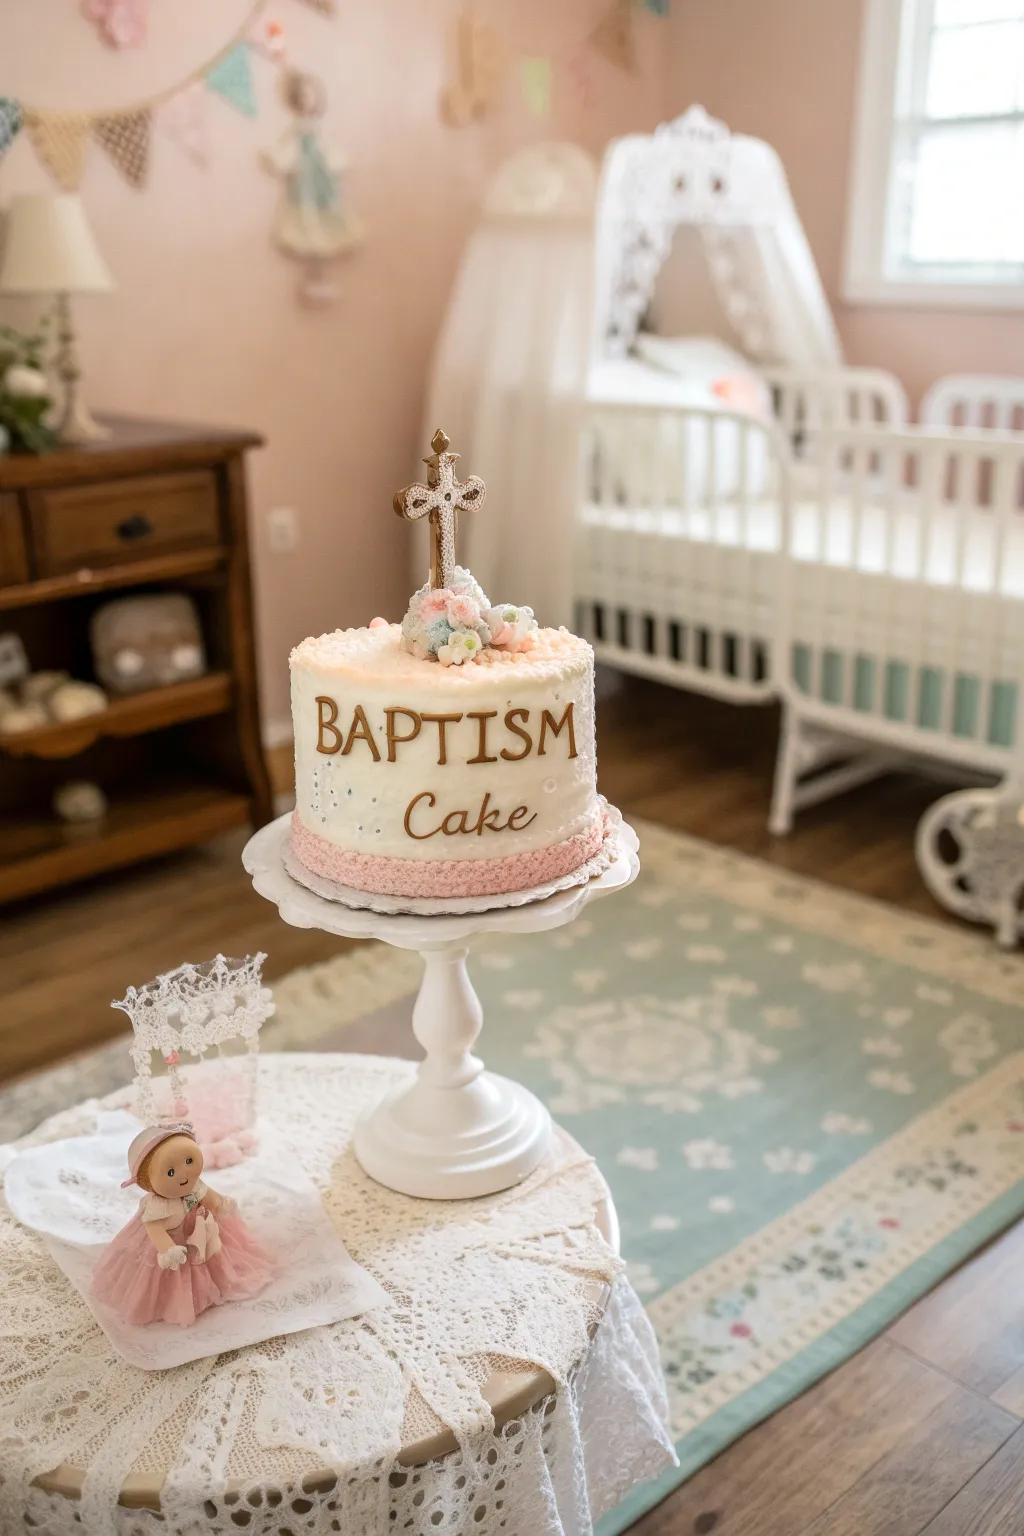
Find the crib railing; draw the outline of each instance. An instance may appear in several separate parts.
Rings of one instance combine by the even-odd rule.
[[[906,397],[900,382],[884,370],[856,367],[822,370],[812,370],[789,367],[761,369],[761,374],[770,389],[774,415],[797,462],[814,458],[817,435],[824,430],[854,426],[904,427],[908,418]]]
[[[927,393],[921,402],[920,419],[924,425],[944,428],[1002,430],[1018,432],[1024,431],[1024,384],[1020,377],[962,374],[940,379]]]
[[[674,409],[620,404],[588,407],[582,438],[582,509],[577,528],[576,563],[577,625],[602,659],[634,672],[738,700],[765,699],[778,690],[772,676],[772,634],[778,602],[780,550],[786,543],[788,459],[774,424],[724,410]]]
[[[1016,435],[846,429],[824,433],[819,440],[813,482],[803,479],[791,519],[792,558],[784,563],[775,636],[779,684],[801,714],[839,732],[999,770],[1022,739],[1024,671],[1024,440]]]

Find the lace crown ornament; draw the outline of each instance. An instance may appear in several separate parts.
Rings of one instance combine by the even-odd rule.
[[[124,997],[110,1005],[128,1015],[135,1035],[129,1050],[135,1071],[136,1111],[145,1124],[169,1118],[195,1120],[198,1134],[207,1135],[202,1123],[212,1117],[203,1111],[205,1100],[212,1109],[221,1089],[211,1081],[204,1084],[201,1069],[233,1066],[237,1103],[217,1105],[220,1132],[226,1130],[225,1117],[243,1122],[232,1127],[233,1134],[249,1129],[254,1118],[255,1061],[261,1025],[275,1012],[272,994],[262,981],[263,952],[237,959],[219,955],[201,964],[185,963],[139,988],[130,987]],[[160,1056],[168,1071],[169,1102],[160,1102],[153,1074],[153,1053]],[[225,1046],[242,1049],[233,1062],[222,1051]],[[194,1058],[189,1071],[183,1067],[183,1057]]]

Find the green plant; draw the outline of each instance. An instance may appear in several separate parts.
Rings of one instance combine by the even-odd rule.
[[[54,430],[45,423],[53,403],[43,364],[50,320],[47,315],[32,334],[24,334],[8,326],[0,326],[0,453],[6,448],[42,454],[52,449],[56,440]]]

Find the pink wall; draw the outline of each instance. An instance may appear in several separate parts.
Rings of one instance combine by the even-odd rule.
[[[334,23],[292,0],[273,7],[285,24],[293,60],[319,69],[331,91],[326,134],[341,143],[351,160],[350,193],[368,227],[367,245],[342,268],[342,297],[332,310],[306,311],[294,301],[295,268],[270,245],[269,232],[279,189],[258,163],[258,150],[274,143],[285,122],[271,65],[258,59],[255,69],[261,116],[252,122],[212,97],[209,107],[213,156],[208,170],[198,170],[157,134],[147,190],[130,191],[97,149],[90,155],[82,192],[100,242],[119,281],[116,294],[77,303],[90,398],[99,407],[256,427],[269,441],[253,463],[254,536],[266,715],[272,727],[287,718],[287,651],[303,635],[400,611],[406,597],[406,531],[391,512],[392,491],[408,476],[420,451],[420,413],[427,365],[459,253],[487,176],[506,152],[535,138],[562,136],[599,153],[611,135],[658,122],[668,103],[669,24],[638,11],[640,69],[629,77],[588,52],[593,104],[586,106],[563,67],[607,7],[606,0],[489,0],[476,10],[497,23],[512,59],[503,107],[481,125],[455,131],[441,124],[436,103],[450,70],[455,4],[429,0],[364,0],[343,4]],[[17,80],[2,85],[59,105],[76,74],[97,90],[95,70],[142,70],[144,57],[101,51],[77,16],[57,53],[57,10],[36,59],[20,54]],[[553,115],[531,119],[520,99],[515,65],[518,53],[554,56]],[[21,141],[0,164],[0,205],[15,191],[49,186],[28,144]],[[298,509],[302,537],[295,554],[271,556],[265,535],[267,509],[282,504]],[[174,36],[165,31],[160,68],[173,77],[168,48],[188,57],[189,29],[179,21]],[[179,18],[194,5],[197,29],[209,25],[207,0],[176,0]],[[153,0],[153,16],[164,27],[174,6]]]
[[[952,371],[1019,372],[1024,364],[1024,312],[932,311],[843,304],[840,289],[859,57],[862,0],[687,0],[674,6],[671,81],[674,112],[697,100],[734,130],[765,138],[779,152],[834,310],[848,362],[888,368],[902,379],[914,404],[934,379]]]

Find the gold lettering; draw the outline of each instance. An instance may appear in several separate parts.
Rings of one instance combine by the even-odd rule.
[[[497,715],[497,710],[475,711],[467,712],[466,717],[478,721],[478,752],[474,757],[467,759],[468,764],[487,763],[495,763],[498,757],[487,755],[487,721]]]
[[[554,737],[558,737],[564,727],[568,725],[569,760],[573,759],[578,755],[574,736],[574,704],[572,700],[566,707],[560,719],[556,722],[551,711],[545,708],[542,714],[537,756],[546,755],[546,735],[549,728]]]
[[[524,742],[524,747],[518,752],[512,752],[505,748],[501,749],[501,757],[508,761],[518,761],[528,756],[533,747],[533,739],[529,732],[515,722],[515,717],[522,717],[524,725],[529,718],[530,711],[526,708],[517,707],[506,711],[504,718],[505,727]]]
[[[439,754],[437,760],[437,766],[444,766],[447,762],[447,748],[446,727],[448,723],[458,723],[463,717],[462,713],[456,714],[422,714],[420,718],[423,722],[436,723],[438,727],[438,740]]]
[[[422,722],[418,712],[405,708],[399,707],[393,708],[385,707],[387,745],[387,762],[394,762],[396,758],[396,744],[412,741],[419,735]],[[394,728],[396,715],[405,715],[412,723],[413,728],[409,734],[404,736],[397,735]]]
[[[341,749],[341,735],[335,724],[338,714],[338,706],[335,700],[328,696],[317,696],[315,700],[318,708],[318,719],[317,752],[326,755],[336,754]],[[333,746],[325,746],[325,734],[329,730],[335,742]],[[325,715],[325,705],[327,710]]]
[[[435,835],[438,829],[426,833],[420,834],[413,831],[411,825],[411,818],[414,810],[420,801],[426,800],[430,809],[436,807],[436,796],[430,792],[421,792],[412,799],[406,809],[403,822],[404,830],[408,836],[417,840],[425,840]]]
[[[530,815],[528,806],[518,806],[508,817],[507,826],[508,830],[523,830],[531,824],[537,817],[537,812]],[[524,816],[529,816],[525,822],[520,819]]]
[[[355,705],[352,722],[346,742],[342,750],[342,755],[348,755],[357,739],[363,741],[369,746],[374,762],[380,762],[381,756],[362,705]]]
[[[468,810],[460,810],[448,813],[441,822],[440,831],[447,836],[468,833],[471,829],[467,824]]]

